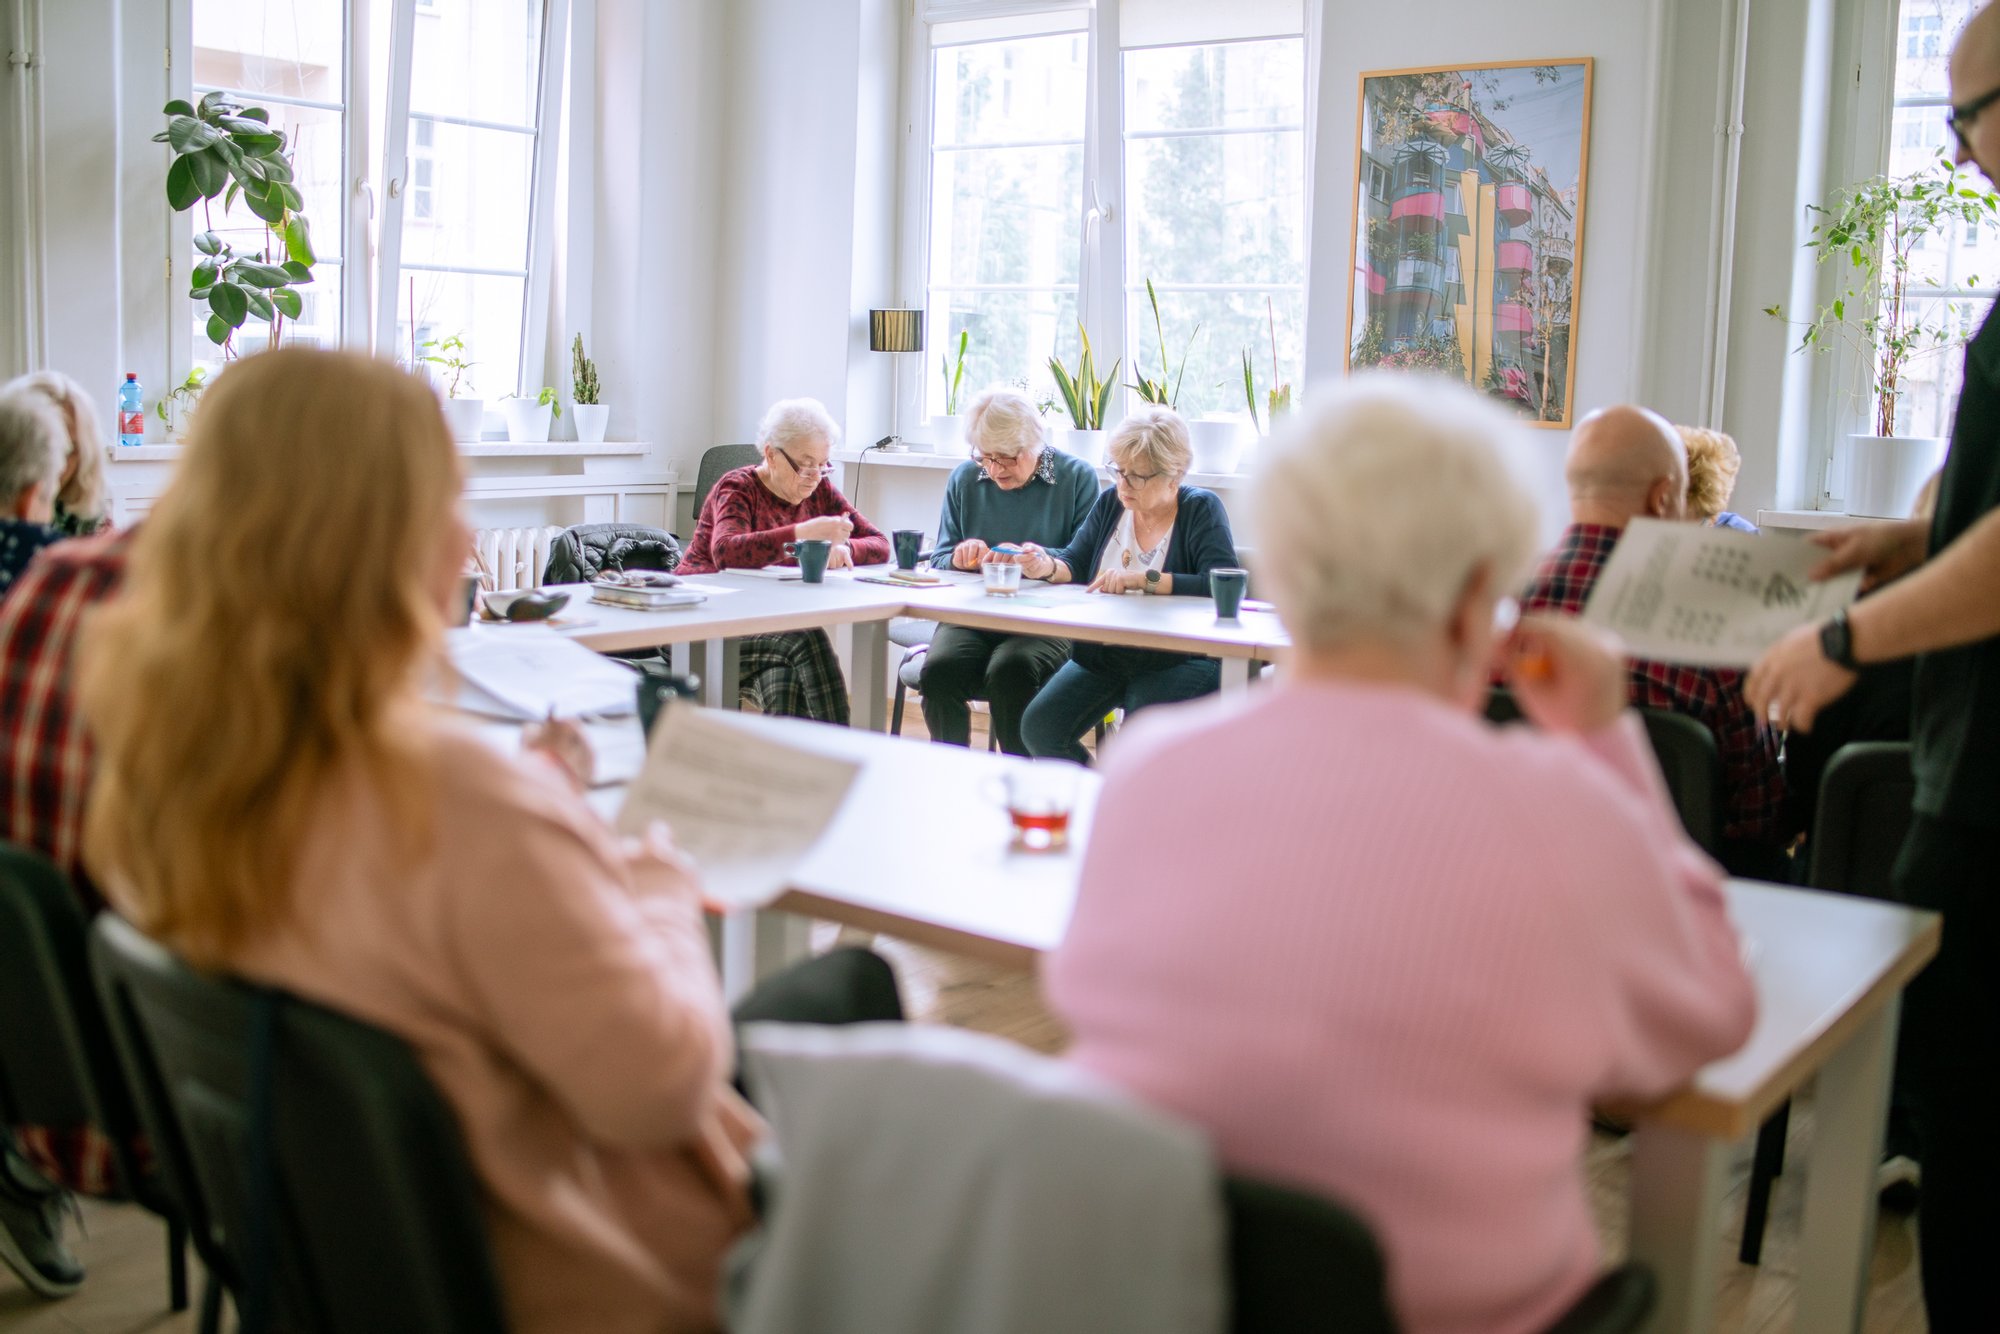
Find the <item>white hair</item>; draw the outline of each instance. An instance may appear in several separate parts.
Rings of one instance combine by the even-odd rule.
[[[1134,463],[1144,463],[1151,473],[1182,477],[1191,469],[1193,457],[1187,426],[1177,413],[1166,407],[1149,406],[1124,419],[1113,431],[1108,441],[1106,455],[1115,466],[1128,467]]]
[[[1496,593],[1516,587],[1537,550],[1538,510],[1504,455],[1518,428],[1505,412],[1468,387],[1437,377],[1380,372],[1360,374],[1316,394],[1313,403],[1277,432],[1262,451],[1249,499],[1260,544],[1256,567],[1294,641],[1310,650],[1367,641],[1406,642],[1443,626],[1474,573],[1483,569]]]
[[[21,390],[41,395],[62,415],[66,429],[65,469],[69,457],[74,456],[77,468],[56,496],[59,504],[72,513],[92,520],[102,516],[105,506],[105,438],[90,396],[76,380],[60,371],[42,370],[19,377],[0,387],[0,395]]]
[[[1035,407],[1023,394],[1004,388],[993,388],[982,392],[972,402],[966,416],[965,438],[974,449],[983,454],[1012,458],[1043,447],[1046,442],[1045,428]]]
[[[0,395],[0,501],[11,505],[20,494],[36,487],[52,491],[61,471],[67,448],[67,431],[59,411],[42,395],[16,391]]]
[[[823,439],[830,451],[838,445],[841,435],[839,426],[820,402],[812,398],[782,399],[771,406],[759,422],[756,438],[759,448],[788,448],[794,444],[809,439]]]

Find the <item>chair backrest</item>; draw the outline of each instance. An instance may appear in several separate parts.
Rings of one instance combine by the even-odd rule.
[[[545,584],[588,582],[605,569],[645,569],[671,571],[680,564],[681,550],[678,539],[663,529],[642,525],[618,522],[577,525],[562,531],[551,545],[548,560],[540,580]]]
[[[1524,716],[1517,702],[1506,687],[1494,686],[1489,691],[1484,715],[1489,722],[1500,725],[1522,721]]]
[[[1720,848],[1722,769],[1720,755],[1714,737],[1706,726],[1686,715],[1658,709],[1640,709],[1640,713],[1673,802],[1690,837],[1706,851],[1714,855]]]
[[[1346,1209],[1326,1199],[1278,1185],[1231,1176],[1222,1183],[1228,1220],[1232,1334],[1296,1334],[1301,1331],[1338,1330],[1346,1334],[1393,1334],[1398,1326],[1390,1310],[1382,1251],[1367,1226]]]
[[[727,444],[713,447],[705,451],[699,463],[693,499],[694,505],[694,522],[698,524],[707,497],[715,482],[724,474],[735,469],[757,463],[761,458],[761,451],[753,444]]]
[[[110,1193],[119,1198],[139,1198],[157,1210],[164,1202],[139,1168],[132,1147],[141,1125],[92,983],[87,955],[87,920],[71,886],[56,866],[38,853],[0,842],[0,1089],[9,1121],[65,1129],[88,1126],[112,1142],[117,1176]]]
[[[1855,742],[1841,747],[1828,762],[1821,781],[1814,832],[1810,841],[1810,883],[1814,888],[1884,899],[1893,898],[1892,869],[1911,823],[1915,787],[1909,742]]]
[[[258,1259],[267,1261],[270,1313],[278,1327],[313,1334],[355,1334],[373,1330],[492,1331],[506,1327],[475,1181],[455,1121],[406,1044],[382,1031],[295,998],[196,973],[127,923],[104,913],[94,929],[91,949],[100,991],[148,1129],[187,1209],[188,1223],[220,1253],[214,1271],[243,1304]],[[254,1034],[258,1012],[275,1005],[266,1099],[268,1118],[256,1116]],[[268,1234],[254,1235],[252,1216],[270,1220]]]

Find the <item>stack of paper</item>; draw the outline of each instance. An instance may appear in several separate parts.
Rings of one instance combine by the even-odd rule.
[[[1828,554],[1803,538],[1774,534],[1753,534],[1683,522],[1637,519],[1628,526],[1596,581],[1582,617],[1617,634],[1632,657],[1700,666],[1747,668],[1771,645],[1798,626],[1824,620],[1853,600],[1861,577],[1858,571],[1816,583],[1806,573]]]
[[[447,647],[462,684],[454,703],[469,712],[514,719],[628,714],[635,711],[639,678],[632,670],[597,654],[544,626],[511,625],[503,627],[467,627],[450,630]]]

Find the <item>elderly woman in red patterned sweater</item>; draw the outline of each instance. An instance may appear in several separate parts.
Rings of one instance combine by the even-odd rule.
[[[763,461],[724,474],[710,490],[679,571],[689,575],[796,562],[784,552],[788,542],[817,539],[833,542],[829,568],[886,562],[890,557],[890,540],[853,507],[830,480],[830,454],[840,436],[839,427],[820,403],[809,398],[774,403],[759,424],[757,438]],[[844,679],[825,630],[814,630],[745,637],[740,643],[741,690],[765,712],[847,724],[849,705]]]

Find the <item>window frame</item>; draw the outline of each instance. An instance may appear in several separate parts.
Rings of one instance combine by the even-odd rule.
[[[1084,11],[1081,29],[1086,41],[1087,76],[1076,296],[1076,314],[1089,331],[1096,362],[1103,368],[1125,360],[1132,332],[1125,327],[1132,285],[1126,279],[1124,48],[1119,39],[1119,0],[911,0],[911,39],[905,43],[899,254],[894,268],[900,301],[928,308],[930,285],[931,158],[933,150],[935,24]],[[1303,49],[1301,148],[1304,192],[1301,221],[1301,293],[1310,301],[1312,261],[1311,242],[1319,34],[1324,0],[1302,0],[1299,33],[1169,44],[1175,46],[1211,46],[1233,41],[1296,37]],[[895,410],[905,420],[926,421],[930,376],[904,376]],[[1128,405],[1133,397],[1122,372],[1114,403]],[[1178,284],[1172,290],[1197,290],[1205,284]],[[1136,137],[1164,137],[1147,130]]]

